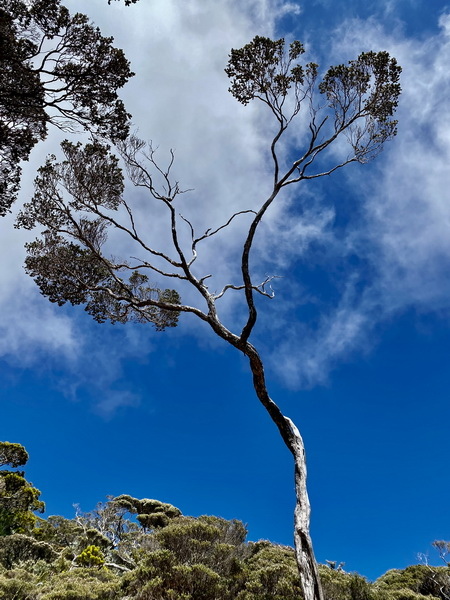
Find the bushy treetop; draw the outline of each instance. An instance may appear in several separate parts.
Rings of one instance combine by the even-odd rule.
[[[118,96],[118,91],[133,74],[122,50],[113,47],[113,37],[103,37],[100,30],[90,23],[87,16],[80,13],[72,14],[57,0],[4,0],[0,9],[0,215],[5,214],[17,196],[21,172],[20,161],[27,160],[34,145],[47,136],[49,123],[65,131],[86,130],[112,140],[124,139],[128,133],[130,116]]]

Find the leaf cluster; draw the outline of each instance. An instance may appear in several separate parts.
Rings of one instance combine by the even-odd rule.
[[[75,560],[78,565],[85,567],[100,567],[104,565],[105,561],[104,556],[102,552],[100,547],[92,544],[90,544],[77,556]]]
[[[122,495],[114,499],[114,503],[128,511],[131,514],[136,514],[138,523],[143,527],[144,531],[157,529],[168,525],[170,520],[181,515],[181,511],[177,508],[170,504],[151,499],[137,499],[127,495]]]
[[[49,124],[71,131],[81,128],[113,140],[124,139],[128,133],[130,116],[118,96],[118,91],[133,74],[122,50],[113,47],[113,38],[102,36],[100,30],[91,24],[87,16],[79,13],[73,15],[57,0],[4,0],[0,12],[0,215],[7,211],[17,195],[20,179],[20,161],[26,160],[35,144],[46,137]]]
[[[44,512],[45,504],[39,499],[41,492],[25,479],[24,472],[16,470],[2,469],[0,473],[0,536],[11,535],[15,533],[28,533],[34,526],[36,519],[34,512]],[[28,459],[28,454],[23,446],[14,443],[0,442],[0,465],[15,467],[24,465]]]
[[[319,71],[318,65],[312,62],[302,65],[296,60],[306,52],[300,41],[291,42],[287,49],[284,38],[278,40],[257,36],[241,49],[232,49],[225,71],[232,82],[229,90],[238,101],[245,105],[255,98],[269,106],[281,127],[272,144],[272,154],[275,164],[275,180],[278,184],[278,158],[276,152],[276,144],[294,117],[300,112],[301,106],[305,101],[310,115],[310,142],[305,154],[294,163],[300,174],[300,178],[290,179],[291,171],[280,181],[281,185],[310,178],[305,171],[323,151],[341,135],[346,136],[355,154],[339,166],[352,161],[366,162],[374,157],[382,148],[384,143],[397,134],[397,121],[391,118],[397,107],[401,89],[399,81],[401,70],[395,59],[386,52],[366,52],[348,63],[329,67],[316,89],[328,100],[325,106],[316,99],[315,86]],[[293,88],[293,103],[286,105],[286,98]],[[331,170],[314,176],[330,174]]]
[[[50,563],[58,557],[58,552],[47,542],[37,540],[31,536],[18,533],[0,536],[0,564],[7,569],[11,569],[16,563],[43,561]]]
[[[8,442],[0,442],[0,466],[8,465],[14,468],[25,465],[29,458],[28,452],[26,450],[21,444]]]
[[[31,202],[25,205],[18,218],[18,226],[30,229],[41,223],[45,228],[42,237],[26,245],[28,255],[25,264],[26,271],[34,278],[42,293],[52,302],[62,305],[68,302],[74,305],[85,304],[85,310],[98,322],[124,323],[128,321],[149,322],[158,330],[176,326],[178,319],[176,307],[180,302],[179,294],[173,289],[161,289],[150,284],[148,275],[131,266],[125,261],[117,262],[103,253],[102,249],[108,238],[107,233],[111,226],[120,228],[114,214],[126,207],[122,195],[124,184],[122,172],[117,157],[110,153],[109,147],[96,141],[84,146],[66,141],[62,145],[65,161],[57,162],[55,156],[49,157],[45,165],[40,168],[35,183],[36,192]]]
[[[403,570],[395,569],[390,570],[376,581],[375,585],[378,590],[387,594],[395,600],[423,600],[424,598],[446,600],[450,595],[450,567],[437,567],[424,564],[412,565]]]
[[[342,64],[334,67],[330,67],[319,86],[320,92],[326,96],[329,107],[334,111],[334,131],[340,131],[347,123],[351,124],[346,134],[360,162],[366,161],[379,151],[383,143],[397,134],[397,121],[391,118],[397,108],[401,90],[400,81],[401,69],[394,57],[392,59],[387,51],[362,53],[356,60],[349,61],[348,65]],[[365,117],[364,125],[357,125],[358,117]]]
[[[255,98],[259,98],[268,104],[281,106],[289,90],[293,85],[296,90],[305,83],[305,78],[314,78],[316,74],[316,66],[313,62],[304,67],[295,61],[305,52],[304,46],[298,41],[291,42],[287,53],[285,53],[285,42],[284,38],[276,40],[260,36],[256,36],[251,42],[240,49],[231,49],[228,65],[225,71],[231,81],[230,92],[239,102],[245,105]]]

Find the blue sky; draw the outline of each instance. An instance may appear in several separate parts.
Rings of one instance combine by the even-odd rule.
[[[349,168],[285,196],[269,215],[256,247],[255,269],[262,274],[277,274],[275,299],[259,303],[260,319],[254,340],[265,360],[270,394],[301,430],[306,443],[312,511],[312,534],[318,561],[335,560],[371,578],[418,561],[417,553],[433,553],[430,543],[435,539],[450,539],[448,456],[448,426],[450,419],[450,110],[450,8],[443,2],[410,1],[366,3],[348,1],[286,2],[279,0],[217,1],[143,0],[129,8],[96,0],[69,1],[69,8],[86,12],[128,55],[137,74],[122,93],[141,135],[160,145],[162,153],[174,146],[180,182],[195,190],[185,203],[199,227],[223,222],[226,214],[263,200],[270,185],[270,166],[266,160],[271,129],[265,112],[254,107],[241,108],[227,92],[228,83],[223,72],[229,50],[250,41],[256,34],[299,38],[306,43],[310,58],[325,67],[354,58],[363,50],[388,50],[403,66],[399,135],[373,163]],[[293,480],[291,458],[253,393],[246,361],[192,319],[183,319],[177,329],[159,334],[147,327],[97,325],[79,308],[56,308],[42,298],[22,270],[24,233],[13,230],[13,214],[0,222],[3,253],[0,294],[0,359],[1,439],[25,444],[31,455],[26,474],[41,491],[49,514],[74,515],[73,503],[88,511],[109,494],[128,494],[171,502],[188,515],[214,514],[247,522],[250,539],[266,538],[284,544],[292,543]],[[220,284],[233,278],[243,229],[238,226],[219,239],[201,259]],[[59,135],[54,134],[34,152],[23,183],[23,201],[29,198],[34,170],[57,145]],[[239,303],[231,295],[221,308],[227,324],[239,326]],[[164,244],[164,226],[153,219],[146,225],[156,241]],[[129,189],[139,215],[145,220],[141,195]],[[116,239],[120,252],[129,250]]]

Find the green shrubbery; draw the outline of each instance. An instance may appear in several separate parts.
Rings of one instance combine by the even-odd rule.
[[[128,495],[112,497],[87,514],[78,510],[74,520],[52,515],[46,519],[35,516],[33,511],[43,509],[43,504],[38,499],[39,491],[26,481],[23,472],[2,470],[0,474],[0,548],[0,600],[301,600],[301,588],[293,549],[266,541],[246,542],[247,531],[243,522],[211,516],[189,517],[172,505],[151,499],[138,499]],[[446,566],[413,565],[403,570],[391,570],[372,584],[356,573],[347,573],[334,563],[319,568],[325,600],[450,600],[450,569],[446,561],[450,545],[443,541],[434,544]],[[14,468],[26,462],[28,456],[24,448],[17,444],[0,444],[0,463]],[[9,484],[12,479],[17,480],[17,488]]]

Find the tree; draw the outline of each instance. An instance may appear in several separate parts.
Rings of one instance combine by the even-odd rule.
[[[32,537],[18,533],[0,537],[0,564],[10,570],[15,563],[43,560],[47,562],[52,562],[57,556],[57,554],[50,544],[42,541],[37,541]]]
[[[28,159],[31,151],[37,142],[46,138],[49,123],[67,132],[82,128],[113,140],[124,139],[128,132],[129,117],[117,92],[133,74],[122,51],[112,46],[113,38],[102,36],[99,29],[90,24],[87,16],[79,13],[73,15],[57,0],[5,0],[0,9],[0,216],[6,214],[18,194],[21,171],[20,162]]]
[[[236,596],[237,600],[257,600],[261,598],[277,600],[296,600],[301,597],[300,583],[292,548],[275,545],[264,540],[253,544],[251,556],[246,560],[245,569],[245,578],[243,588]]]
[[[88,545],[76,558],[76,563],[81,566],[88,567],[100,567],[104,565],[105,561],[101,548],[95,545]]]
[[[230,521],[212,516],[201,516],[197,518],[181,516],[174,516],[168,525],[157,529],[149,537],[153,541],[137,553],[137,566],[123,577],[123,589],[129,598],[187,599],[203,599],[217,598],[229,600],[239,597],[239,591],[243,589],[250,577],[250,567],[246,568],[246,559],[256,551],[245,542],[247,531],[242,522],[235,520]],[[298,583],[298,572],[296,578]]]
[[[136,514],[137,520],[144,530],[151,530],[168,525],[170,520],[181,515],[181,511],[176,507],[170,504],[151,499],[137,499],[127,495],[122,495],[113,499],[112,503],[116,506],[126,510],[132,514]]]
[[[255,282],[250,263],[256,233],[266,213],[284,188],[327,175],[351,163],[365,163],[375,157],[396,133],[396,121],[392,118],[398,103],[400,68],[387,52],[366,52],[348,63],[329,68],[319,84],[319,69],[315,63],[302,64],[303,45],[296,40],[286,49],[284,39],[274,40],[257,36],[243,48],[231,51],[226,72],[230,79],[230,92],[243,105],[257,99],[266,105],[276,124],[276,133],[269,144],[273,171],[273,186],[256,211],[243,207],[224,223],[199,234],[186,216],[178,213],[182,190],[171,174],[174,158],[172,153],[167,167],[161,167],[151,146],[132,136],[118,146],[130,180],[166,211],[171,251],[155,248],[145,238],[129,204],[123,196],[123,176],[118,160],[105,145],[96,140],[85,146],[63,142],[64,161],[58,162],[53,155],[40,170],[35,183],[36,193],[18,217],[18,226],[31,229],[38,225],[45,227],[41,237],[27,245],[26,271],[34,278],[40,289],[52,302],[80,304],[99,322],[150,322],[159,330],[175,326],[181,313],[195,316],[210,326],[214,333],[248,358],[256,395],[268,413],[293,457],[295,466],[296,503],[294,536],[297,560],[305,600],[321,600],[322,592],[309,531],[310,506],[307,493],[305,449],[300,432],[269,395],[261,355],[249,340],[257,321],[256,295],[271,297],[270,276],[262,282]],[[200,247],[211,238],[224,232],[235,219],[251,214],[247,234],[241,250],[240,280],[226,285],[220,292],[212,292],[206,283],[211,274],[196,273],[196,261]],[[231,290],[243,292],[247,312],[240,330],[230,331],[219,317],[219,301]],[[311,115],[303,137],[305,147],[291,150],[294,158],[288,165],[280,158],[279,143],[303,107]],[[135,256],[145,253],[145,258],[116,259],[108,253],[108,230],[127,236],[136,246]],[[179,291],[184,284],[192,287],[200,301],[199,306],[182,303]],[[341,138],[348,141],[349,154],[340,159],[328,150]],[[165,289],[150,283],[150,277],[170,281],[171,287]]]
[[[7,465],[9,465],[14,468],[25,465],[29,458],[28,452],[26,450],[21,444],[16,443],[4,442],[0,442],[0,467]]]
[[[4,468],[0,473],[0,536],[8,536],[16,533],[21,534],[31,531],[36,521],[35,511],[44,512],[45,504],[39,500],[41,492],[25,479],[23,471],[12,471]],[[0,467],[8,465],[14,468],[25,464],[28,460],[28,454],[23,446],[19,444],[6,442],[0,442]]]
[[[427,564],[419,564],[409,566],[403,570],[395,569],[389,570],[374,583],[380,591],[388,591],[392,597],[398,600],[406,599],[410,598],[420,600],[427,598],[439,598],[442,600],[448,600],[450,597],[450,571],[449,567],[434,567]]]
[[[336,567],[334,562],[334,567],[319,566],[320,577],[325,598],[336,600],[375,600],[375,596],[371,584],[363,577],[355,573],[348,573],[341,569]]]

